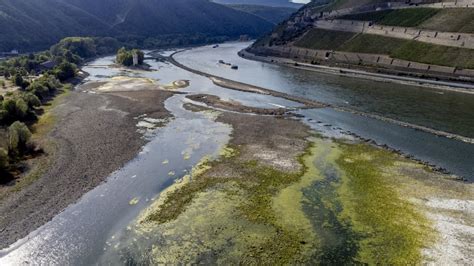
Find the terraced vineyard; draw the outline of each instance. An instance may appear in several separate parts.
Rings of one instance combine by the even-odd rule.
[[[412,9],[388,10],[364,13],[344,15],[339,18],[341,19],[367,21],[371,21],[381,25],[409,27],[417,27],[423,29],[451,32],[455,32],[474,33],[474,10],[470,8],[456,8],[446,9],[424,8],[416,8]]]
[[[331,50],[357,53],[380,54],[385,54],[395,58],[431,64],[464,68],[474,68],[474,52],[470,49],[452,47],[437,45],[410,40],[400,39],[369,34],[358,34],[349,32],[335,31],[319,29],[313,29],[302,38],[296,42],[296,46],[305,48],[321,50]]]

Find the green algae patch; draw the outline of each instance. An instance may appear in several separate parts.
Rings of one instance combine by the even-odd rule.
[[[131,232],[133,244],[140,246],[141,253],[134,256],[146,260],[140,262],[151,264],[171,263],[266,264],[359,264],[407,265],[423,263],[423,250],[434,243],[436,235],[419,202],[420,196],[429,196],[442,187],[442,182],[435,188],[421,176],[429,174],[420,164],[406,160],[395,154],[364,144],[352,144],[317,137],[310,139],[312,143],[298,159],[302,170],[295,172],[282,171],[257,160],[245,160],[241,153],[242,146],[225,147],[216,161],[206,157],[193,168],[192,172],[166,190],[141,216]],[[417,192],[412,184],[423,184],[423,193]],[[459,196],[470,193],[459,187]],[[420,176],[414,179],[414,173]]]
[[[342,153],[337,162],[343,173],[341,183],[337,189],[343,209],[339,217],[345,224],[350,225],[358,238],[358,246],[357,261],[370,264],[397,265],[410,265],[422,263],[422,251],[434,238],[433,232],[430,221],[418,210],[415,205],[398,193],[395,183],[391,183],[386,177],[388,171],[394,167],[395,163],[399,158],[387,151],[360,144],[355,145],[341,144]]]
[[[237,150],[234,148],[227,146],[228,147],[224,147],[219,153],[219,156],[225,158],[229,158],[233,157],[237,155]]]
[[[220,180],[209,178],[198,178],[192,179],[195,177],[199,177],[212,167],[209,164],[210,159],[207,155],[193,168],[190,175],[187,175],[175,182],[175,185],[164,191],[160,196],[160,201],[154,204],[156,210],[148,214],[144,222],[151,222],[164,223],[176,219],[185,209],[189,205],[196,195],[198,193],[220,182]]]
[[[257,248],[252,250],[249,256],[259,258],[261,262],[275,264],[304,263],[316,241],[309,222],[303,214],[295,219],[299,225],[304,225],[301,227],[291,225],[282,219],[280,212],[275,212],[274,205],[274,197],[277,196],[280,190],[295,182],[299,181],[302,173],[288,173],[271,168],[266,166],[260,165],[256,162],[248,162],[241,167],[245,167],[244,179],[238,180],[238,184],[241,189],[246,192],[246,196],[238,208],[242,215],[246,220],[255,224],[264,224],[278,233],[270,236],[260,236],[267,240]],[[301,209],[301,203],[295,200],[286,203],[289,208],[294,209]]]
[[[136,197],[134,198],[129,201],[129,205],[135,205],[139,203],[139,198]]]
[[[192,173],[186,180],[178,182],[162,195],[142,217],[137,225],[137,231],[149,235],[155,232],[167,240],[154,247],[151,255],[153,263],[194,262],[210,261],[219,263],[276,264],[305,263],[316,246],[317,240],[310,222],[304,214],[300,200],[293,200],[281,195],[280,191],[301,180],[306,168],[299,172],[287,172],[275,169],[255,161],[240,161],[238,147],[227,147],[222,150],[219,159],[212,161],[204,159],[193,169]],[[215,173],[209,176],[208,171],[221,164],[235,169],[239,176],[224,177],[214,177]],[[298,217],[291,218],[275,208],[278,204],[284,204],[285,208],[293,210],[299,209]],[[302,164],[313,159],[306,159],[312,156],[310,148],[298,159]],[[312,167],[311,174],[315,172]]]

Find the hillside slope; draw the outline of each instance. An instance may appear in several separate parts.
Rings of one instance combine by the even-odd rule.
[[[95,36],[99,35],[112,34],[113,32],[107,24],[96,17],[80,9],[65,3],[52,0],[33,1],[27,0],[0,0],[0,51],[5,51],[17,48],[21,48],[46,47],[56,42],[63,37],[74,35],[88,35]]]
[[[251,5],[228,5],[237,10],[238,10],[255,15],[264,19],[274,24],[277,24],[285,20],[290,17],[293,13],[297,11],[296,9],[287,7],[273,7],[269,6]]]
[[[326,5],[308,4],[286,21],[275,28],[273,32],[256,42],[253,47],[260,53],[267,51],[272,55],[276,54],[316,64],[345,65],[373,69],[378,71],[386,69],[408,73],[418,72],[422,74],[431,73],[434,78],[439,73],[448,76],[455,76],[460,78],[471,77],[474,81],[474,54],[472,33],[474,28],[474,8],[454,8],[438,9],[423,4],[415,5],[411,2],[399,1],[395,7],[383,3],[394,1],[372,0],[334,0]],[[300,56],[296,49],[291,52],[290,48],[299,48],[303,48],[304,56]],[[337,9],[339,12],[325,12]]]
[[[243,5],[258,5],[263,6],[282,7],[299,8],[303,6],[302,4],[294,3],[289,0],[214,0],[212,1],[220,4]]]
[[[205,0],[58,0],[43,0],[39,1],[19,0],[0,0],[0,51],[7,51],[11,49],[31,50],[36,49],[43,49],[68,36],[108,36],[135,39],[158,38],[164,35],[195,35],[236,37],[242,34],[248,34],[255,37],[271,30],[272,24],[262,18]]]

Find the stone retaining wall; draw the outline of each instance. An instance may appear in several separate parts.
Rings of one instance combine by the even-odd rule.
[[[474,8],[474,0],[446,0],[439,3],[435,3],[428,5],[426,5],[426,7],[439,8]]]
[[[273,56],[277,57],[290,58],[299,61],[311,63],[311,62],[326,63],[339,63],[351,65],[359,65],[370,66],[403,71],[421,73],[419,74],[439,75],[459,78],[466,80],[474,81],[474,69],[459,69],[452,67],[433,65],[410,61],[390,58],[389,56],[385,55],[365,54],[361,53],[337,52],[326,50],[316,50],[293,47],[260,47],[256,48],[251,48],[251,52],[258,55]]]
[[[370,22],[350,20],[318,20],[314,22],[314,27],[329,30],[343,31],[350,32],[372,34],[396,38],[415,40],[440,45],[474,49],[474,34],[463,33],[441,32],[429,30],[423,30],[415,28],[390,26],[375,25]]]

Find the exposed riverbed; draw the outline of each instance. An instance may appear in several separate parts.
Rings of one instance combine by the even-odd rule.
[[[473,262],[474,221],[472,215],[474,192],[473,184],[456,181],[449,176],[434,172],[424,165],[362,141],[348,132],[403,151],[468,178],[473,172],[474,145],[444,138],[381,121],[324,108],[301,109],[302,104],[272,96],[226,89],[215,85],[210,79],[185,71],[165,62],[148,61],[152,71],[127,70],[112,67],[112,56],[96,60],[84,68],[90,75],[88,82],[80,89],[80,93],[96,96],[120,92],[121,98],[134,91],[175,92],[164,103],[172,118],[155,119],[145,112],[132,118],[138,134],[147,142],[135,158],[106,178],[106,182],[93,189],[46,224],[0,253],[0,264],[64,264],[87,265],[95,264],[228,263],[360,263],[405,265],[429,261],[464,264]],[[177,58],[196,68],[210,73],[315,100],[352,107],[404,120],[415,106],[403,105],[402,98],[415,93],[412,88],[372,88],[385,83],[354,80],[341,81],[337,78],[305,72],[289,72],[274,66],[240,59],[234,54],[246,44],[232,43],[217,49],[202,47],[180,54]],[[220,59],[239,64],[240,70],[223,69],[216,63]],[[105,106],[100,109],[127,116],[127,110],[116,106]],[[373,103],[378,97],[391,101],[400,108],[384,109],[385,103]],[[457,128],[444,116],[431,124]],[[413,121],[426,125],[422,106]],[[367,96],[368,86],[382,94]],[[401,93],[400,99],[389,98],[398,89]],[[423,99],[432,92],[422,90],[419,97]],[[299,81],[293,80],[296,75],[309,76]],[[304,117],[297,117],[281,110],[289,110]],[[364,101],[375,106],[367,109]],[[314,89],[319,83],[325,89]],[[465,123],[469,126],[469,118],[463,117]]]

